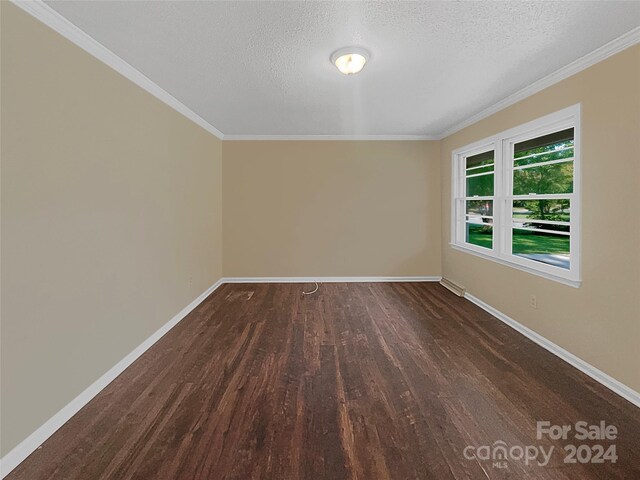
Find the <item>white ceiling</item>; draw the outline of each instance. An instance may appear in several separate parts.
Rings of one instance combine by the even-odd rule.
[[[48,1],[48,5],[156,83],[227,136],[242,135],[422,135],[435,137],[462,121],[640,25],[640,2],[517,2],[268,2]],[[347,77],[338,73],[328,60],[333,50],[349,45],[362,45],[371,52],[371,59],[361,74]]]

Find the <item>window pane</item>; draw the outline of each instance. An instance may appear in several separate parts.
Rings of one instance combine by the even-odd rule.
[[[466,157],[466,166],[467,174],[477,173],[481,173],[481,171],[493,171],[494,155],[493,149],[490,151],[486,152],[472,156]]]
[[[563,268],[569,269],[570,265],[570,237],[566,235],[557,234],[545,232],[535,232],[528,230],[514,228],[512,239],[512,253],[521,257],[530,259],[538,262]]]
[[[515,158],[519,158],[539,153],[548,152],[552,152],[566,146],[573,146],[574,136],[574,130],[573,127],[561,131],[555,132],[514,144],[514,154]]]
[[[574,156],[574,129],[570,128],[565,130],[553,133],[515,144],[514,147],[514,166],[518,166],[527,165],[561,159],[570,158]]]
[[[494,166],[495,165],[491,164],[490,165],[475,167],[473,169],[469,169],[466,171],[466,175],[469,176],[482,173],[492,173],[494,170]]]
[[[493,247],[493,228],[491,224],[482,222],[476,223],[466,222],[466,242],[471,244],[490,249]]]
[[[554,151],[529,155],[522,159],[514,158],[514,164],[515,167],[540,163],[565,159],[572,159],[574,155],[573,142],[570,143],[572,144],[561,147]]]
[[[466,214],[470,216],[476,217],[485,216],[493,216],[493,200],[467,200],[466,203]]]
[[[560,200],[535,200],[513,201],[513,219],[523,219],[570,222],[570,199],[562,199]]]
[[[466,188],[467,186],[466,195],[467,197],[480,196],[493,196],[494,188],[494,174],[493,173],[475,177],[467,178]]]
[[[525,195],[533,193],[538,194],[564,194],[573,192],[573,162],[564,163],[535,167],[519,170],[514,170],[513,175],[513,195]]]
[[[513,220],[513,227],[517,229],[521,228],[525,230],[548,230],[552,232],[565,233],[567,234],[570,233],[570,226],[568,225],[549,224],[549,223],[524,222],[521,220]]]

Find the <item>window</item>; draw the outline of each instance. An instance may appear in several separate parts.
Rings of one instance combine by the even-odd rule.
[[[576,105],[463,148],[453,152],[452,247],[574,286],[579,286],[579,126],[580,109]]]

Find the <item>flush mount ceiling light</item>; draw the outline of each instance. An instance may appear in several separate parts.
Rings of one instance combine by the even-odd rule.
[[[369,52],[362,48],[358,47],[346,47],[338,50],[331,55],[331,63],[335,65],[342,74],[349,75],[356,74],[360,72],[364,67],[369,58]]]

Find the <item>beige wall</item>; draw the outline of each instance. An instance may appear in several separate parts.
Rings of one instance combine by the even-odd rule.
[[[2,287],[1,456],[11,449],[222,276],[320,276],[401,276],[442,274],[467,287],[471,293],[635,389],[640,390],[637,350],[640,337],[640,315],[637,298],[640,291],[640,224],[633,209],[640,189],[640,47],[634,47],[439,142],[221,142],[14,6],[2,1],[1,234]],[[583,286],[575,289],[450,249],[450,150],[582,101],[583,177]],[[527,307],[530,293],[538,296],[538,310]]]
[[[59,35],[6,1],[2,3],[1,169],[2,317],[1,387],[2,455],[4,455],[221,277],[221,142]]]
[[[635,46],[463,130],[445,139],[441,149],[442,160],[443,275],[464,286],[472,294],[634,389],[640,392],[640,364],[638,354],[640,339],[640,224],[637,210],[640,188],[640,46]],[[451,153],[453,149],[579,102],[582,104],[582,261],[583,285],[577,289],[491,262],[450,248]],[[529,294],[537,294],[538,310],[527,307]]]
[[[440,195],[439,142],[275,141],[233,141],[223,143],[224,276],[370,276],[440,275]]]

